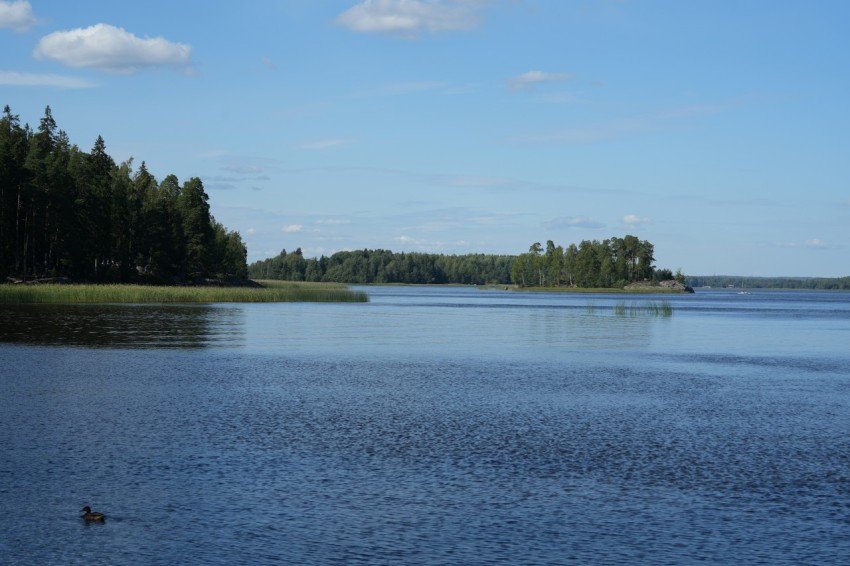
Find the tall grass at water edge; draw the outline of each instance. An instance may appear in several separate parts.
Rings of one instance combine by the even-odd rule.
[[[135,285],[55,284],[38,285],[0,284],[0,304],[42,303],[63,304],[98,303],[156,304],[252,302],[369,302],[367,293],[352,291],[340,284],[305,283],[273,281],[261,281],[261,287],[212,287],[192,286],[184,287]]]
[[[666,301],[659,301],[661,302],[652,301],[628,304],[624,301],[620,301],[612,308],[615,315],[624,317],[625,316],[637,317],[638,316],[663,316],[668,317],[673,315],[673,308],[670,302]]]
[[[628,304],[624,301],[619,301],[612,309],[613,314],[620,317],[657,316],[670,317],[673,313],[673,308],[671,303],[667,301],[662,301],[658,302],[654,301],[632,303]],[[587,302],[585,309],[588,315],[595,315],[597,312],[597,307],[591,302]]]

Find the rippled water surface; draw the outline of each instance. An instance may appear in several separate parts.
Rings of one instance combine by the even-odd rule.
[[[850,547],[850,294],[700,291],[696,295],[667,297],[539,294],[456,288],[368,288],[371,303],[189,306],[0,306],[0,563],[213,564],[604,564],[643,563],[846,564]],[[84,524],[77,515],[83,504],[108,514],[106,524]],[[652,314],[638,307],[668,301],[672,314]]]

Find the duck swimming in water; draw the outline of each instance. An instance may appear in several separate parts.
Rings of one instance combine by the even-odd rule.
[[[88,522],[104,522],[105,518],[105,515],[99,512],[92,512],[90,506],[84,506],[81,511],[83,514],[81,517]]]

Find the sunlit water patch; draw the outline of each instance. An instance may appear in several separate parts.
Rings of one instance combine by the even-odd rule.
[[[477,293],[471,290],[389,289],[366,305],[300,305],[216,307],[162,315],[171,345],[137,348],[130,338],[93,343],[13,339],[0,346],[0,553],[12,563],[311,563],[524,563],[528,564],[711,563],[841,563],[850,553],[850,354],[836,345],[850,326],[842,306],[832,318],[786,317],[782,326],[747,309],[721,314],[702,311],[712,298],[675,299],[672,317],[617,317],[609,308],[619,300],[595,296],[596,312],[589,314],[584,298]],[[76,514],[85,503],[108,514],[106,525],[85,525]],[[124,325],[129,335],[152,335],[148,326]],[[795,347],[775,356],[776,344],[791,344]],[[747,328],[748,344],[739,342],[739,326]],[[102,320],[130,317],[107,310]]]

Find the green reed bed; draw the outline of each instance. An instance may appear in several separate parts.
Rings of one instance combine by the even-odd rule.
[[[627,304],[625,301],[619,301],[613,308],[614,314],[618,316],[629,316],[633,317],[644,316],[663,316],[668,317],[673,315],[673,306],[667,301],[661,301],[659,302],[653,301]]]
[[[330,284],[263,282],[261,287],[213,287],[191,286],[184,287],[129,285],[57,284],[37,285],[0,285],[0,304],[41,303],[66,304],[89,303],[119,303],[142,304],[255,302],[369,302],[367,293],[352,291],[343,286]]]

